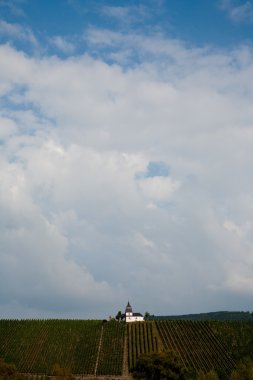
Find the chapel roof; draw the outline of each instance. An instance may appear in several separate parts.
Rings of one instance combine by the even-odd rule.
[[[136,316],[142,317],[144,316],[140,313],[138,312],[134,313],[132,313],[132,317],[138,317]],[[121,317],[121,319],[125,319],[126,318],[126,314],[122,314]]]

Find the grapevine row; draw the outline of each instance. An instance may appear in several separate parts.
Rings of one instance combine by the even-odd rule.
[[[95,370],[98,354],[99,341],[101,336],[102,322],[98,321],[64,320],[0,320],[0,357],[4,358],[7,362],[14,363],[19,371],[24,373],[51,374],[56,363],[65,368],[70,368],[73,373],[82,375],[93,375]],[[97,371],[100,374],[108,374],[117,375],[121,373],[122,368],[124,340],[124,324],[107,322],[104,326],[105,333],[103,337]]]
[[[227,375],[234,369],[235,365],[225,346],[217,338],[206,322],[196,321],[176,321],[178,320],[171,321],[167,320],[165,321],[156,321],[156,325],[166,350],[170,350],[171,349],[177,352],[186,366],[199,370],[201,369],[207,372],[212,369],[215,369]]]
[[[137,358],[142,354],[158,352],[158,339],[156,330],[154,322],[134,322],[136,323],[131,323],[127,325],[128,331],[128,355],[129,367],[130,369],[134,367],[136,363]]]

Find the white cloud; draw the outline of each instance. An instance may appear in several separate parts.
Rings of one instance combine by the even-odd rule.
[[[50,39],[51,44],[61,51],[65,53],[66,53],[70,54],[74,52],[75,48],[74,44],[68,41],[64,38],[61,36],[55,36]]]
[[[3,35],[8,37],[12,39],[23,40],[28,42],[34,45],[38,44],[37,40],[34,34],[31,29],[27,27],[23,27],[22,25],[9,23],[3,20],[0,20],[0,35]]]
[[[120,19],[118,20],[123,20],[129,15],[130,9],[129,7],[115,6],[103,6],[101,10],[104,14],[113,18]]]
[[[5,140],[16,132],[17,129],[14,121],[10,119],[6,118],[4,118],[0,117],[0,140]]]
[[[102,29],[91,27],[84,32],[84,39],[94,48],[106,47],[108,49],[112,48],[118,52],[128,50],[130,55],[131,57],[137,54],[141,59],[148,62],[152,57],[152,60],[161,56],[166,57],[173,61],[179,61],[187,57],[189,59],[194,58],[200,49],[187,50],[181,41],[174,39],[168,40],[159,35],[149,36],[145,36],[134,33],[115,32],[109,29]],[[129,50],[130,46],[132,50]]]
[[[246,222],[245,225],[241,226],[229,220],[224,223],[224,228],[228,231],[234,234],[235,234],[240,237],[244,237],[246,235],[252,230],[252,226],[250,222]]]
[[[155,248],[155,243],[151,240],[146,238],[143,234],[139,233],[136,234],[136,239],[137,243],[144,247],[144,248],[148,248],[151,249]]]
[[[178,181],[173,181],[171,178],[167,177],[162,177],[156,176],[158,177],[146,178],[139,180],[138,185],[141,191],[148,200],[156,202],[169,202],[171,199],[175,191],[179,188],[180,184]]]
[[[0,7],[5,8],[7,8],[13,15],[18,16],[25,16],[25,13],[23,9],[22,10],[22,5],[28,0],[12,0],[11,2],[8,0],[1,0],[0,5]]]
[[[244,272],[242,273],[232,273],[226,283],[226,286],[234,292],[235,292],[239,294],[247,294],[252,295],[253,289],[252,271],[249,273]]]
[[[3,102],[1,106],[2,137],[5,143],[0,146],[0,208],[1,279],[8,282],[8,287],[1,287],[0,301],[4,304],[10,299],[9,310],[21,303],[34,311],[40,307],[52,314],[57,306],[68,315],[82,312],[84,316],[96,313],[101,317],[112,312],[113,302],[116,310],[123,307],[128,297],[145,310],[152,304],[156,313],[188,312],[224,308],[235,308],[242,296],[252,294],[252,288],[246,268],[253,265],[251,252],[253,204],[251,191],[253,180],[252,170],[253,70],[252,51],[246,47],[229,52],[185,48],[182,43],[162,39],[118,35],[111,36],[117,44],[119,53],[126,48],[131,52],[140,48],[140,64],[133,66],[109,65],[101,59],[94,59],[87,55],[64,59],[53,57],[29,57],[8,46],[0,46],[0,79]],[[141,178],[139,173],[145,173],[150,162],[166,162],[170,168],[170,177]],[[94,33],[90,43],[101,41],[102,36]],[[104,35],[107,44],[111,37]]]
[[[21,168],[16,164],[9,164],[1,161],[1,190],[0,194],[1,224],[0,240],[1,244],[1,295],[4,300],[7,298],[21,302],[25,305],[33,304],[39,310],[47,309],[49,313],[55,310],[69,311],[71,307],[78,308],[82,303],[88,307],[97,302],[103,304],[105,298],[110,303],[115,298],[115,294],[106,281],[96,282],[84,265],[78,266],[73,259],[67,255],[68,241],[58,228],[43,216],[40,208],[34,203],[29,190],[29,179]]]
[[[250,1],[246,1],[242,4],[238,5],[232,0],[222,0],[221,3],[221,8],[227,12],[231,20],[235,22],[242,22],[247,21],[252,22],[253,20],[253,6],[251,2]]]
[[[100,8],[100,12],[104,15],[115,20],[119,22],[121,26],[124,25],[129,25],[133,23],[139,23],[143,21],[143,19],[145,19],[149,17],[149,13],[146,7],[142,5],[137,5],[139,6],[104,6]]]

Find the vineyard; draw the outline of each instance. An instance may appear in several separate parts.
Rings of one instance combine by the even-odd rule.
[[[249,357],[253,360],[253,322],[231,321],[223,322],[213,321],[208,323],[209,326],[217,337],[218,339],[223,341],[225,345],[229,348],[230,353],[237,362],[242,358]]]
[[[130,368],[134,367],[139,356],[144,353],[148,353],[171,350],[177,353],[186,367],[207,372],[212,369],[216,369],[220,373],[227,375],[234,369],[235,363],[224,344],[216,336],[214,332],[206,322],[194,321],[169,321],[151,321],[144,323],[141,322],[128,325],[128,329],[129,365]]]
[[[124,342],[125,332],[125,326],[123,323],[111,322],[109,323],[105,323],[103,327],[102,338],[102,343],[100,348],[98,364],[96,375],[121,375],[122,371],[123,355]]]
[[[128,365],[129,370],[134,367],[139,356],[148,353],[157,353],[172,350],[178,354],[186,367],[206,371],[214,369],[226,379],[235,366],[235,362],[249,355],[253,360],[253,322],[244,322],[232,321],[228,322],[179,320],[157,320],[125,324],[114,321],[106,322],[91,320],[0,320],[0,357],[9,363],[14,363],[19,371],[23,373],[51,375],[56,364],[61,367],[71,369],[72,373],[80,375],[110,376],[121,376],[124,368]]]
[[[117,375],[121,374],[122,369],[123,347],[125,325],[111,322],[103,324],[99,321],[61,320],[0,320],[0,357],[4,358],[7,362],[14,363],[19,371],[24,373],[51,374],[56,363],[63,367],[68,367],[76,374],[97,374],[104,375],[108,374]]]
[[[158,352],[161,351],[162,348],[160,344],[158,332],[157,331],[154,322],[138,322],[134,323],[127,324],[128,336],[128,358],[129,368],[135,367],[137,358],[142,354]]]
[[[187,321],[163,321],[155,323],[159,332],[165,349],[169,350],[173,350],[178,353],[186,367],[191,367],[197,370],[203,369],[206,373],[213,368],[222,373],[228,374],[235,368],[235,363],[227,351],[225,345],[221,343],[210,328],[207,323],[198,321],[199,322]]]

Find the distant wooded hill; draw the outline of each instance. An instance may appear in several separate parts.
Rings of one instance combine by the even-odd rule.
[[[160,316],[151,316],[147,319],[152,320],[194,320],[205,321],[203,320],[210,321],[253,321],[253,312],[233,311],[217,311],[219,312],[214,312],[195,314],[178,315]]]

